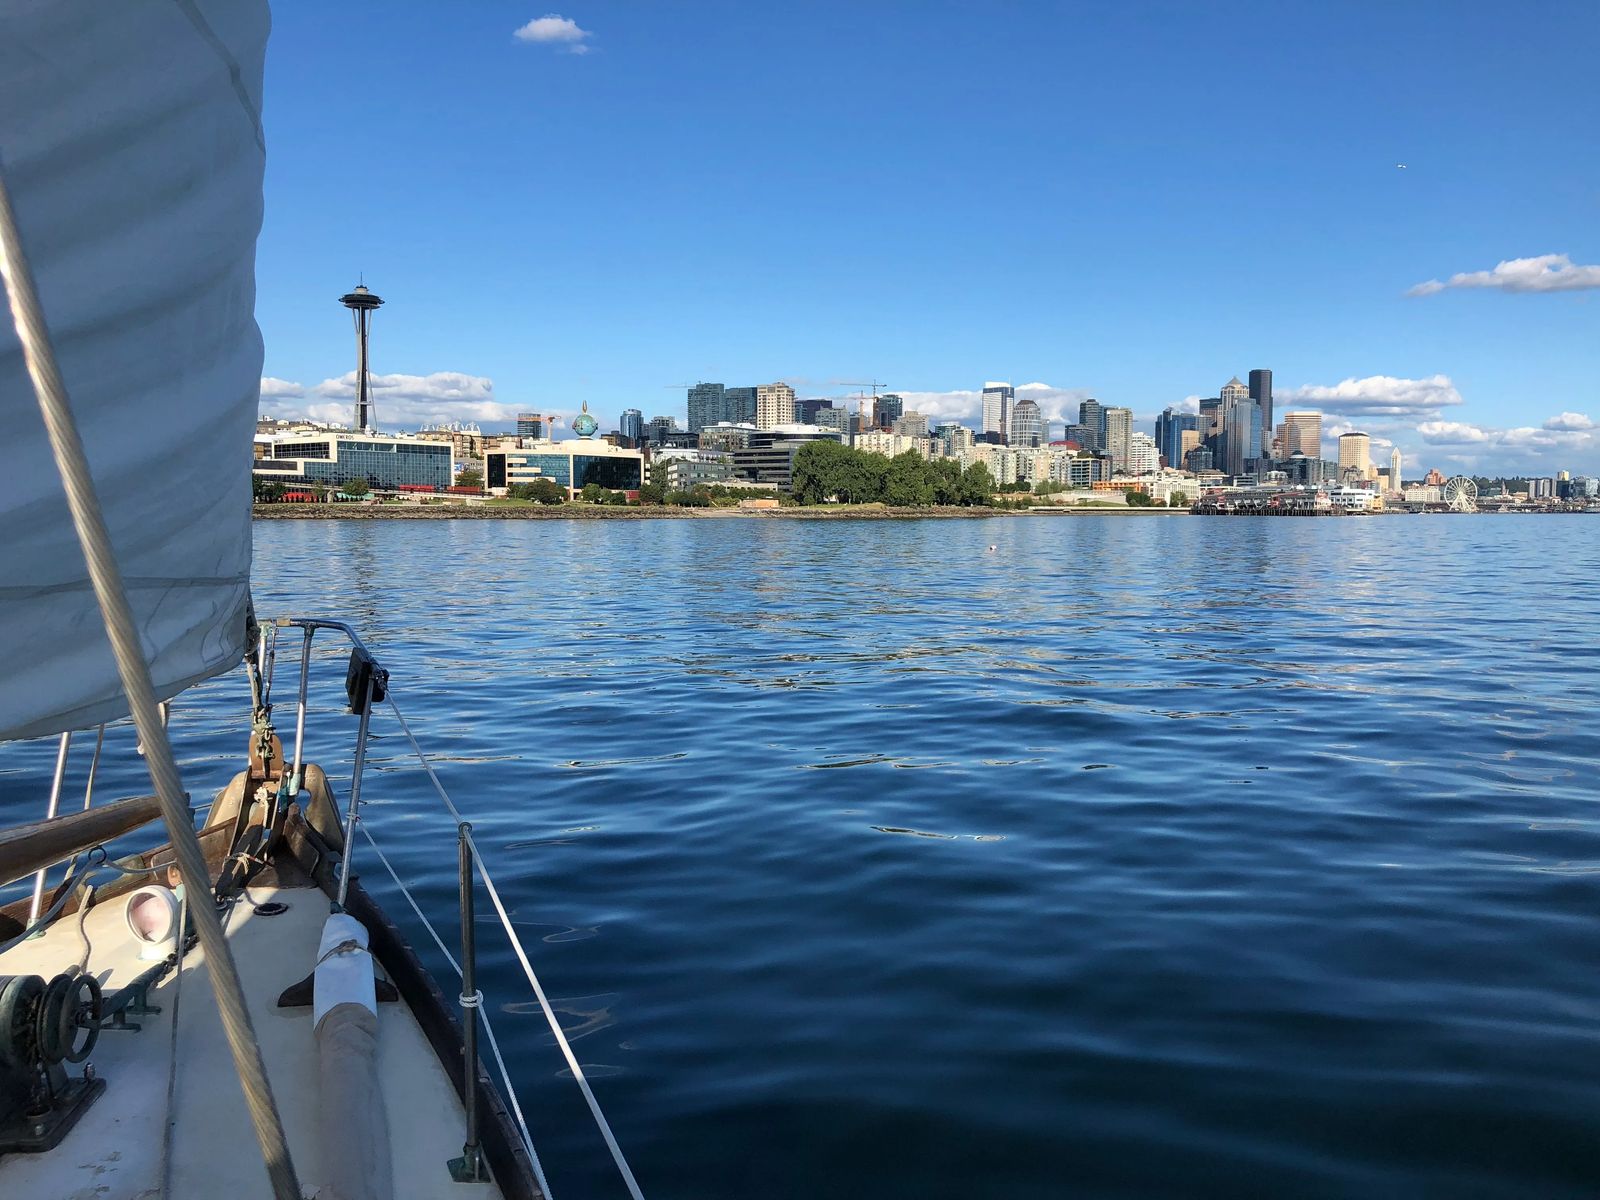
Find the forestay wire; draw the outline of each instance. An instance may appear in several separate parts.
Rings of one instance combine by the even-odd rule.
[[[502,926],[532,988],[550,1027],[633,1200],[644,1200],[643,1195],[536,974],[470,831],[464,834],[472,853],[474,862]],[[388,703],[413,751],[445,807],[460,826],[467,820],[452,801],[393,698],[391,690]]]

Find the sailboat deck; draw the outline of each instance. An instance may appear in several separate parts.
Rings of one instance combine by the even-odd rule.
[[[184,956],[181,982],[174,972],[149,994],[161,1013],[130,1018],[143,1026],[137,1033],[104,1029],[89,1061],[108,1087],[56,1149],[44,1154],[0,1157],[0,1196],[123,1200],[162,1195],[164,1132],[173,1117],[170,1197],[197,1200],[272,1196],[215,1002],[202,950],[197,947]],[[318,1127],[322,1119],[311,1008],[278,1009],[278,994],[310,973],[329,906],[326,894],[314,887],[251,886],[248,899],[258,906],[274,900],[289,907],[277,916],[262,916],[243,898],[223,917],[302,1188],[313,1197],[325,1178]],[[461,1154],[465,1119],[456,1093],[413,1015],[403,1003],[379,1004],[379,1080],[390,1130],[395,1197],[499,1197],[494,1184],[455,1184],[449,1178],[446,1161]],[[92,906],[83,925],[90,949],[87,968],[109,994],[149,967],[125,925],[121,898]],[[35,974],[49,978],[81,962],[85,948],[75,915],[59,920],[43,934],[0,955],[0,975]],[[174,1009],[177,1013],[176,1072],[172,1072]]]

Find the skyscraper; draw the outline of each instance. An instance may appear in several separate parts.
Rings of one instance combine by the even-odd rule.
[[[1084,448],[1093,451],[1105,450],[1106,423],[1103,408],[1097,400],[1091,398],[1080,403],[1078,424],[1088,432],[1090,441],[1084,443]]]
[[[1198,403],[1198,428],[1202,442],[1206,442],[1218,436],[1221,430],[1221,413],[1222,401],[1220,397],[1201,398]]]
[[[987,440],[1005,442],[1009,435],[1012,407],[1014,400],[1014,389],[1010,384],[1002,382],[989,382],[984,385],[982,396],[982,423],[981,430]],[[997,437],[986,437],[991,434]]]
[[[1263,433],[1263,444],[1261,453],[1270,458],[1270,441],[1273,429],[1273,407],[1272,372],[1268,369],[1253,369],[1248,374],[1248,392],[1251,399],[1255,401],[1260,411],[1261,426]]]
[[[724,387],[719,383],[707,383],[701,382],[689,388],[687,394],[687,427],[689,432],[697,433],[708,426],[731,419]]]
[[[1340,435],[1338,440],[1339,456],[1338,462],[1341,476],[1347,471],[1353,471],[1357,479],[1366,480],[1372,477],[1372,466],[1370,458],[1370,436],[1363,432],[1351,432]]]
[[[1281,455],[1286,459],[1299,452],[1309,458],[1320,458],[1322,453],[1321,413],[1312,411],[1285,413],[1283,421],[1284,436]]]
[[[1390,483],[1391,491],[1398,493],[1402,490],[1402,481],[1403,459],[1398,447],[1392,447],[1390,457]]]
[[[1124,407],[1105,407],[1101,413],[1104,424],[1104,451],[1111,457],[1114,471],[1126,471],[1128,467],[1132,429],[1132,410]]]
[[[1130,434],[1127,472],[1132,475],[1143,475],[1154,474],[1160,467],[1160,457],[1155,440],[1148,434],[1139,431]]]
[[[888,429],[904,414],[904,400],[899,394],[887,393],[876,398],[875,411],[877,428]]]
[[[798,424],[810,424],[817,423],[818,414],[824,409],[834,408],[833,402],[827,398],[805,398],[796,400],[795,407],[795,419]]]
[[[1009,444],[1022,447],[1037,447],[1044,444],[1044,422],[1041,410],[1035,401],[1025,398],[1013,405],[1009,433]]]
[[[1193,413],[1181,412],[1170,406],[1155,418],[1155,441],[1159,455],[1168,467],[1178,470],[1182,465],[1182,434],[1185,430],[1198,431],[1198,415]]]
[[[519,413],[517,417],[516,430],[518,438],[542,439],[546,436],[548,425],[546,418],[540,414],[526,413]]]
[[[724,389],[725,419],[735,423],[752,423],[756,420],[758,397],[758,389],[754,387],[729,387]]]
[[[631,446],[637,446],[641,443],[643,436],[643,419],[641,410],[630,408],[622,411],[619,423],[619,433],[627,442]]]
[[[1244,475],[1253,469],[1253,464],[1262,457],[1261,410],[1244,386],[1235,378],[1221,390],[1220,429],[1217,444],[1220,453],[1216,454],[1218,468],[1230,476]]]
[[[795,390],[787,384],[778,382],[757,387],[756,424],[759,429],[772,429],[782,425],[794,424],[795,418]]]

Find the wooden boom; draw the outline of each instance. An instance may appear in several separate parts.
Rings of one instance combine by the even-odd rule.
[[[159,800],[154,796],[141,796],[120,800],[93,809],[30,824],[0,830],[0,886],[5,886],[82,851],[127,833],[161,816]]]

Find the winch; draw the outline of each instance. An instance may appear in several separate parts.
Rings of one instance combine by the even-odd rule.
[[[105,1013],[101,988],[94,976],[75,970],[46,979],[36,975],[0,976],[0,1154],[45,1152],[57,1145],[106,1086],[88,1067],[80,1076],[69,1076],[64,1065],[84,1062],[97,1042]]]

